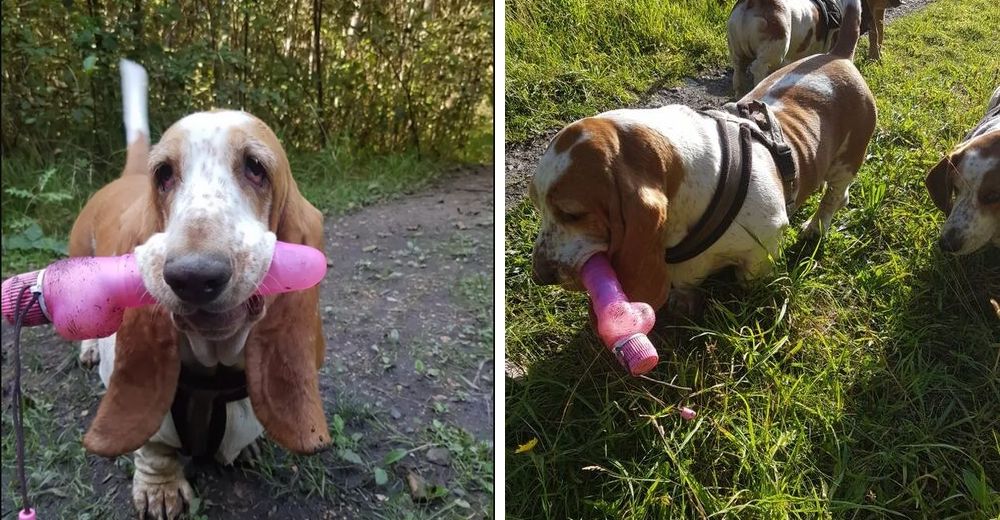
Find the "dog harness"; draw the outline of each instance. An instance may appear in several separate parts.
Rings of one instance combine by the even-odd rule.
[[[176,392],[171,408],[171,414],[181,445],[181,453],[197,458],[212,457],[220,447],[226,432],[227,415],[226,408],[228,403],[241,400],[248,396],[245,371],[219,365],[214,374],[206,375],[195,372],[182,364]]]
[[[828,32],[837,29],[841,26],[843,14],[840,0],[811,0],[819,10]],[[865,4],[868,3],[864,1],[861,3]]]
[[[797,193],[797,171],[791,149],[784,140],[780,125],[767,105],[757,99],[724,107],[727,111],[707,109],[699,112],[716,120],[719,132],[722,152],[720,175],[717,187],[705,211],[687,235],[676,245],[665,250],[665,261],[670,264],[676,264],[692,259],[712,246],[728,229],[741,209],[748,191],[752,169],[752,141],[756,140],[771,152],[781,178],[787,208],[793,204]]]

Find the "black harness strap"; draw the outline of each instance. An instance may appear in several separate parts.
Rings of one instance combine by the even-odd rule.
[[[751,120],[757,127],[750,127],[751,132],[757,140],[769,150],[776,165],[782,181],[786,207],[790,206],[794,203],[797,192],[797,170],[791,148],[784,139],[780,124],[776,119],[768,106],[759,100],[753,100],[735,105],[737,115],[741,118]]]
[[[989,109],[983,117],[972,130],[971,130],[963,137],[962,142],[968,141],[971,137],[995,118],[1000,117],[1000,101],[998,104]],[[999,87],[997,91],[1000,91]]]
[[[842,8],[839,0],[812,0],[820,11],[826,25],[828,31],[833,31],[841,26],[843,17]]]
[[[219,365],[213,374],[200,374],[182,365],[176,393],[171,408],[171,415],[181,443],[181,453],[197,458],[210,458],[218,451],[224,437],[227,419],[226,404],[248,397],[245,371]]]
[[[677,244],[665,251],[665,261],[671,265],[692,259],[712,246],[732,224],[743,205],[748,191],[752,169],[752,140],[756,139],[769,150],[779,171],[787,205],[794,203],[797,187],[797,171],[791,149],[784,140],[779,124],[765,103],[755,100],[735,105],[734,111],[729,113],[713,110],[705,110],[701,112],[715,119],[718,125],[722,152],[720,175],[717,187],[705,211],[686,236]]]
[[[743,205],[749,186],[752,157],[751,137],[749,129],[744,125],[737,125],[726,119],[718,118],[717,122],[721,138],[722,160],[719,183],[707,208],[690,233],[676,245],[666,250],[665,257],[667,263],[680,263],[695,257],[716,242],[729,227]]]

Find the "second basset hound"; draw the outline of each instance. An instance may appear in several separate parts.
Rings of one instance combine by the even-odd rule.
[[[150,148],[146,108],[146,72],[134,63],[122,61],[123,96],[128,144],[126,167],[121,177],[99,190],[83,208],[70,234],[70,256],[111,256],[134,251],[147,288],[160,304],[126,310],[121,328],[111,337],[83,343],[82,359],[100,362],[100,377],[108,389],[84,438],[86,450],[109,458],[135,451],[132,498],[141,517],[176,518],[194,496],[182,470],[180,454],[209,457],[228,465],[263,433],[294,453],[314,453],[331,442],[318,388],[318,371],[326,352],[318,305],[318,288],[262,298],[253,295],[269,264],[276,240],[324,248],[322,214],[300,195],[281,144],[265,123],[242,111],[199,112],[183,118],[165,131],[159,143]]]
[[[731,11],[727,24],[727,39],[730,58],[733,69],[733,89],[737,96],[743,95],[779,67],[808,56],[829,51],[837,39],[844,4],[842,0],[738,0]],[[887,8],[901,5],[899,0],[863,0],[864,19],[862,32],[869,31],[869,59],[879,59],[884,30],[884,15]]]
[[[539,163],[528,192],[542,218],[533,252],[534,280],[541,284],[560,284],[571,290],[580,290],[579,269],[592,254],[606,251],[630,301],[643,301],[658,309],[671,298],[697,286],[710,274],[732,264],[745,279],[767,272],[791,213],[811,195],[827,185],[817,211],[804,230],[811,235],[827,231],[834,212],[847,203],[848,189],[863,161],[876,121],[875,99],[851,60],[859,34],[860,6],[857,0],[846,0],[844,31],[831,53],[813,56],[786,66],[764,80],[740,102],[763,101],[779,123],[798,174],[793,189],[787,189],[777,161],[769,148],[755,139],[749,152],[753,159],[744,201],[731,224],[699,255],[678,263],[667,263],[664,252],[683,243],[705,217],[719,187],[725,159],[719,129],[719,117],[676,104],[654,109],[616,110],[574,122],[557,133]]]
[[[929,171],[925,183],[934,203],[947,217],[940,234],[939,245],[943,251],[958,255],[969,254],[991,243],[1000,248],[1000,87],[997,87],[987,106],[986,113],[974,129],[967,133],[961,142]]]

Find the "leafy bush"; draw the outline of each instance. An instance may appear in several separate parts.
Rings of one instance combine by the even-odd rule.
[[[178,118],[193,111],[214,108],[242,108],[267,121],[291,148],[317,149],[336,137],[347,136],[358,146],[378,152],[411,151],[443,159],[461,155],[469,140],[492,120],[492,1],[398,0],[389,2],[255,1],[244,0],[215,4],[129,0],[93,0],[83,3],[44,1],[2,3],[3,80],[2,153],[27,149],[43,154],[52,149],[76,146],[102,157],[123,147],[118,59],[125,56],[144,64],[150,75],[150,118],[154,136]]]

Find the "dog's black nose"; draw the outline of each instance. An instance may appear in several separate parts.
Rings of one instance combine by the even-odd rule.
[[[223,291],[232,275],[232,268],[227,258],[221,255],[205,254],[188,254],[168,258],[165,263],[163,271],[163,279],[171,289],[182,301],[193,304],[206,304],[217,298]]]
[[[546,260],[540,259],[536,254],[533,259],[533,275],[532,277],[534,282],[538,285],[553,285],[558,283],[558,272],[552,263]]]
[[[961,249],[963,241],[959,235],[954,229],[950,229],[942,234],[939,240],[939,246],[944,252],[953,253]]]

